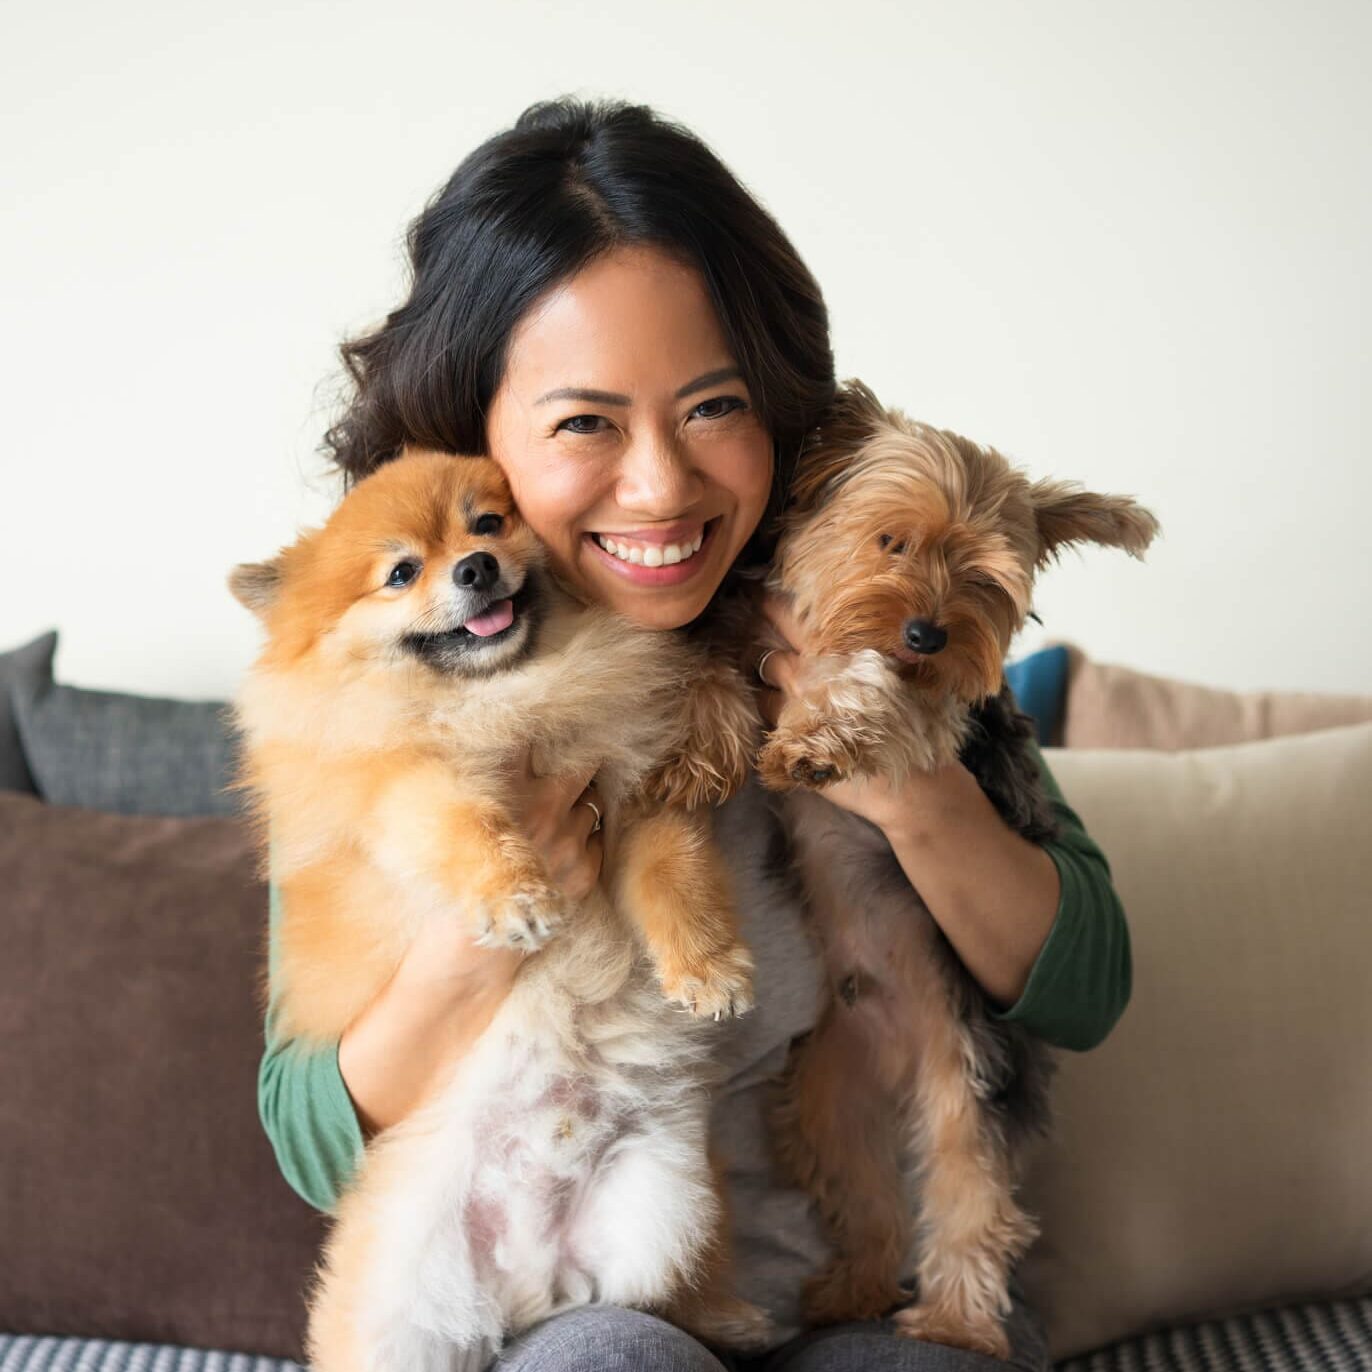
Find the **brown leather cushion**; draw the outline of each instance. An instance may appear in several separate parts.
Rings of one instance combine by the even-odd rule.
[[[262,1032],[256,990],[267,908],[247,833],[236,820],[136,818],[44,804],[33,797],[0,793],[0,1329],[17,1333],[53,1333],[175,1343],[299,1358],[304,1320],[303,1294],[324,1223],[282,1180],[257,1117],[255,1091]]]
[[[1069,654],[1067,696],[1060,744],[1068,748],[1146,748],[1173,750],[1227,745],[1372,721],[1372,697],[1307,692],[1231,691],[1183,682],[1111,664],[1093,662],[1072,645],[1065,645]]]

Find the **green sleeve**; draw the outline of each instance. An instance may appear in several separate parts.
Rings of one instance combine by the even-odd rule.
[[[331,1211],[360,1159],[364,1144],[361,1128],[338,1066],[338,1043],[311,1048],[292,1040],[282,1040],[277,1032],[277,943],[281,909],[280,890],[274,882],[270,887],[269,954],[269,1001],[265,1029],[265,1049],[258,1075],[258,1106],[260,1119],[275,1151],[280,1170],[294,1190],[318,1210]]]
[[[1044,845],[1060,873],[1061,893],[1054,924],[1034,964],[1023,993],[1012,1007],[992,1014],[994,1019],[1021,1024],[1039,1037],[1059,1047],[1083,1052],[1099,1044],[1118,1021],[1130,998],[1132,983],[1131,945],[1124,910],[1113,885],[1108,862],[1065,799],[1035,743],[1035,753],[1044,785],[1052,797],[1059,830],[1057,838]]]

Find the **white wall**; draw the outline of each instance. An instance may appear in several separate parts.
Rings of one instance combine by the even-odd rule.
[[[1142,496],[1161,515],[1166,537],[1144,566],[1114,554],[1073,555],[1041,584],[1045,633],[1078,641],[1097,657],[1214,684],[1372,691],[1368,637],[1369,245],[1372,240],[1372,8],[1359,0],[994,4],[697,0],[694,4],[303,0],[26,5],[0,5],[0,399],[0,650],[55,624],[64,633],[58,674],[74,683],[193,696],[227,693],[255,649],[254,626],[222,588],[230,564],[269,552],[330,506],[335,487],[315,449],[333,403],[337,339],[377,319],[398,299],[402,229],[464,153],[534,99],[570,91],[642,98],[694,126],[777,215],[827,290],[840,366],[921,417],[995,444],[1031,468]]]

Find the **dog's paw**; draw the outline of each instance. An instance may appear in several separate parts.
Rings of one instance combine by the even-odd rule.
[[[499,900],[485,902],[475,913],[474,941],[480,946],[494,948],[512,948],[531,953],[541,948],[556,931],[563,918],[562,899],[552,888],[538,884],[520,889]]]
[[[843,780],[852,774],[856,760],[852,750],[843,747],[834,739],[778,733],[772,736],[759,752],[757,767],[760,778],[769,789],[783,792],[798,788],[817,788]]]
[[[737,944],[697,961],[661,971],[662,990],[667,999],[681,1005],[696,1017],[718,1020],[739,1016],[751,1009],[754,1003],[752,982],[753,960],[745,945]]]
[[[705,759],[681,753],[649,775],[644,785],[644,792],[653,801],[670,808],[694,809],[705,806],[713,807],[723,804],[742,786],[747,774],[747,756],[740,753],[737,767],[730,762],[728,772],[722,771]]]
[[[825,1325],[880,1318],[909,1299],[911,1293],[888,1276],[860,1271],[849,1263],[835,1261],[805,1283],[802,1299],[802,1309],[806,1324]]]
[[[686,1326],[691,1333],[707,1342],[721,1347],[748,1352],[763,1352],[775,1341],[775,1323],[767,1313],[750,1302],[735,1296],[715,1301],[706,1298],[686,1317]]]
[[[893,1319],[897,1332],[904,1337],[961,1348],[1007,1361],[1011,1351],[1010,1342],[1000,1322],[963,1319],[945,1307],[917,1304],[895,1312]]]

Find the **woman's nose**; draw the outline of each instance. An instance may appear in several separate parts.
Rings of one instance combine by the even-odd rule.
[[[623,451],[615,499],[622,509],[655,517],[668,518],[679,515],[698,501],[705,490],[703,479],[682,447],[667,436],[655,435],[642,437]]]

